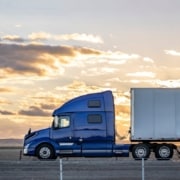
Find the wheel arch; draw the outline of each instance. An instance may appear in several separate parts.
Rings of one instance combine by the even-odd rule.
[[[42,142],[38,144],[35,149],[35,153],[37,156],[37,151],[40,146],[45,145],[49,145],[53,150],[55,154],[55,149],[53,145],[51,143],[47,142]]]
[[[39,154],[39,149],[44,146],[49,146],[52,151],[52,155],[51,159],[56,159],[57,157],[56,149],[55,148],[51,143],[47,142],[42,142],[38,144],[35,149],[35,156],[39,158],[38,156],[39,156],[38,152]]]
[[[129,148],[129,151],[132,152],[134,146],[136,146],[138,144],[143,144],[147,145],[151,150],[153,147],[153,145],[149,142],[143,141],[145,142],[140,142],[136,144],[131,144]]]
[[[156,148],[161,145],[161,146],[165,145],[166,146],[170,146],[173,150],[176,149],[177,149],[177,145],[171,143],[167,143],[163,142],[165,143],[155,143],[151,144],[152,148],[152,149],[155,153]]]
[[[37,152],[39,147],[43,145],[49,145],[52,149],[55,157],[59,156],[58,155],[57,152],[58,146],[59,148],[58,142],[57,144],[54,140],[53,142],[50,138],[40,138],[42,139],[38,139],[38,142],[37,140],[35,144],[35,141],[33,147],[34,145],[34,152],[35,156],[37,156]]]

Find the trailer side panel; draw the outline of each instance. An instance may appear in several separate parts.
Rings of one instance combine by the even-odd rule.
[[[151,141],[176,141],[180,139],[180,88],[171,89],[169,88],[132,88],[131,91],[131,140],[134,141],[144,140]]]

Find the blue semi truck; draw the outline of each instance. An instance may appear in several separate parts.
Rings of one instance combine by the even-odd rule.
[[[131,88],[131,111],[130,144],[116,144],[115,139],[115,111],[113,95],[111,91],[106,91],[98,93],[89,94],[77,97],[67,102],[53,112],[53,119],[52,126],[48,128],[32,132],[30,131],[25,135],[24,140],[23,154],[27,156],[36,156],[40,159],[54,159],[59,156],[62,157],[128,157],[131,152],[134,159],[148,158],[153,151],[157,159],[162,159],[166,160],[172,158],[174,151],[178,147],[170,141],[175,142],[180,140],[180,113],[178,113],[178,109],[180,106],[180,89],[144,88]]]

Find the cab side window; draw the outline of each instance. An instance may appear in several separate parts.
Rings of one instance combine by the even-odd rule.
[[[65,128],[70,126],[70,117],[68,116],[59,116],[58,122],[59,124],[58,123],[59,128]]]
[[[87,117],[87,122],[90,124],[98,124],[102,123],[102,118],[101,114],[89,114]]]

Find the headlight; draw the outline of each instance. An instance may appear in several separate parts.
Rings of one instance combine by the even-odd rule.
[[[28,149],[30,145],[31,144],[28,144],[24,147],[23,152],[25,154],[29,153],[28,152]]]

